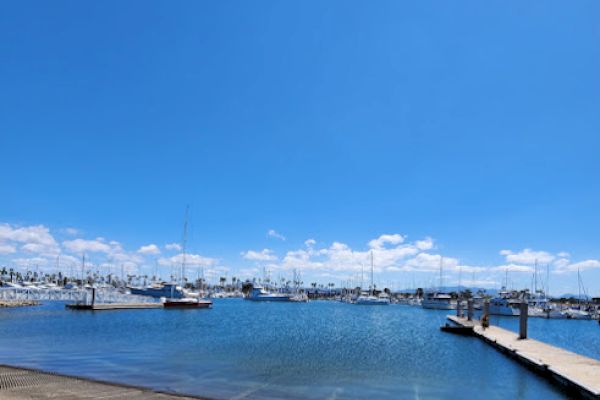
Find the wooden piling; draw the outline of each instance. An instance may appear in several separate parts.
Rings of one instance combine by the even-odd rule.
[[[519,319],[520,317],[519,326],[519,339],[526,339],[527,337],[527,333],[528,311],[528,305],[527,301],[523,300],[520,304],[520,314]]]

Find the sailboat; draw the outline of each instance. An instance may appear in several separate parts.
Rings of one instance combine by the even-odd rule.
[[[426,294],[421,304],[423,308],[428,309],[440,309],[447,310],[456,309],[457,303],[449,294],[438,291],[436,292],[431,292]],[[443,257],[440,257],[440,289],[441,291],[443,280]]]
[[[565,311],[567,318],[571,319],[588,320],[592,319],[590,313],[582,309],[581,303],[582,291],[586,299],[588,299],[587,294],[583,285],[580,274],[580,270],[578,268],[578,304],[577,308],[571,307]]]
[[[163,300],[163,306],[166,308],[208,308],[212,307],[212,301],[207,299],[184,297],[175,297],[174,288],[172,285],[171,290],[171,297],[165,298]],[[186,208],[182,246],[182,260],[180,282],[181,287],[183,288],[185,269],[186,255],[187,233],[188,220],[189,206]]]
[[[375,296],[375,288],[373,278],[374,267],[373,264],[373,253],[371,250],[371,282],[370,289],[369,293],[362,294],[355,300],[354,304],[361,305],[389,305],[390,301],[389,297],[381,297]]]

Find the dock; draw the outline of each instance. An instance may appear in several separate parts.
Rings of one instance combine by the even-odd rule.
[[[0,398],[4,400],[41,400],[50,399],[73,400],[109,399],[114,400],[196,400],[205,398],[166,392],[155,391],[141,387],[111,383],[82,378],[43,372],[37,370],[0,365]]]
[[[473,329],[473,335],[483,340],[505,354],[515,359],[532,370],[550,379],[564,388],[569,392],[583,398],[600,400],[600,361],[592,358],[587,357],[532,339],[520,339],[517,333],[495,326],[490,326],[484,329],[478,321],[469,321],[465,318],[450,315],[448,319],[458,326]]]
[[[0,300],[0,308],[9,308],[20,307],[35,306],[40,304],[40,302],[35,300]]]
[[[164,308],[163,303],[98,303],[94,304],[67,304],[66,308],[74,310],[90,310],[94,311],[111,310],[119,310],[142,309],[155,309]]]

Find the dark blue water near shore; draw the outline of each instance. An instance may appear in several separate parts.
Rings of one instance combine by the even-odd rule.
[[[495,399],[554,399],[565,398],[561,391],[479,340],[442,333],[439,329],[447,312],[405,306],[363,307],[333,302],[289,303],[251,303],[236,299],[216,300],[213,310],[146,310],[87,312],[65,310],[63,303],[48,303],[40,307],[0,310],[0,363],[33,367],[52,371],[218,398],[258,399],[271,398],[304,399],[397,399],[401,398],[436,399],[490,398]],[[598,346],[574,343],[570,338],[580,332],[587,342],[600,343],[600,328],[585,321],[539,321],[532,323],[532,335],[598,358]],[[503,324],[511,326],[518,321],[501,319]]]

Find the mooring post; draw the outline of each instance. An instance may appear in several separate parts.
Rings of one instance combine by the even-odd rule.
[[[472,321],[473,313],[473,301],[472,299],[468,299],[467,302],[467,315],[468,321]]]
[[[489,327],[489,300],[485,300],[483,306],[483,312],[481,318],[481,324],[484,329],[488,327]]]
[[[462,307],[461,300],[460,296],[457,300],[457,317],[462,317]]]
[[[526,300],[522,300],[520,304],[520,314],[519,335],[519,339],[526,339],[527,337],[527,331],[528,309],[528,303]]]
[[[96,288],[92,288],[92,301],[91,303],[92,307],[94,306],[95,302],[95,300]]]

